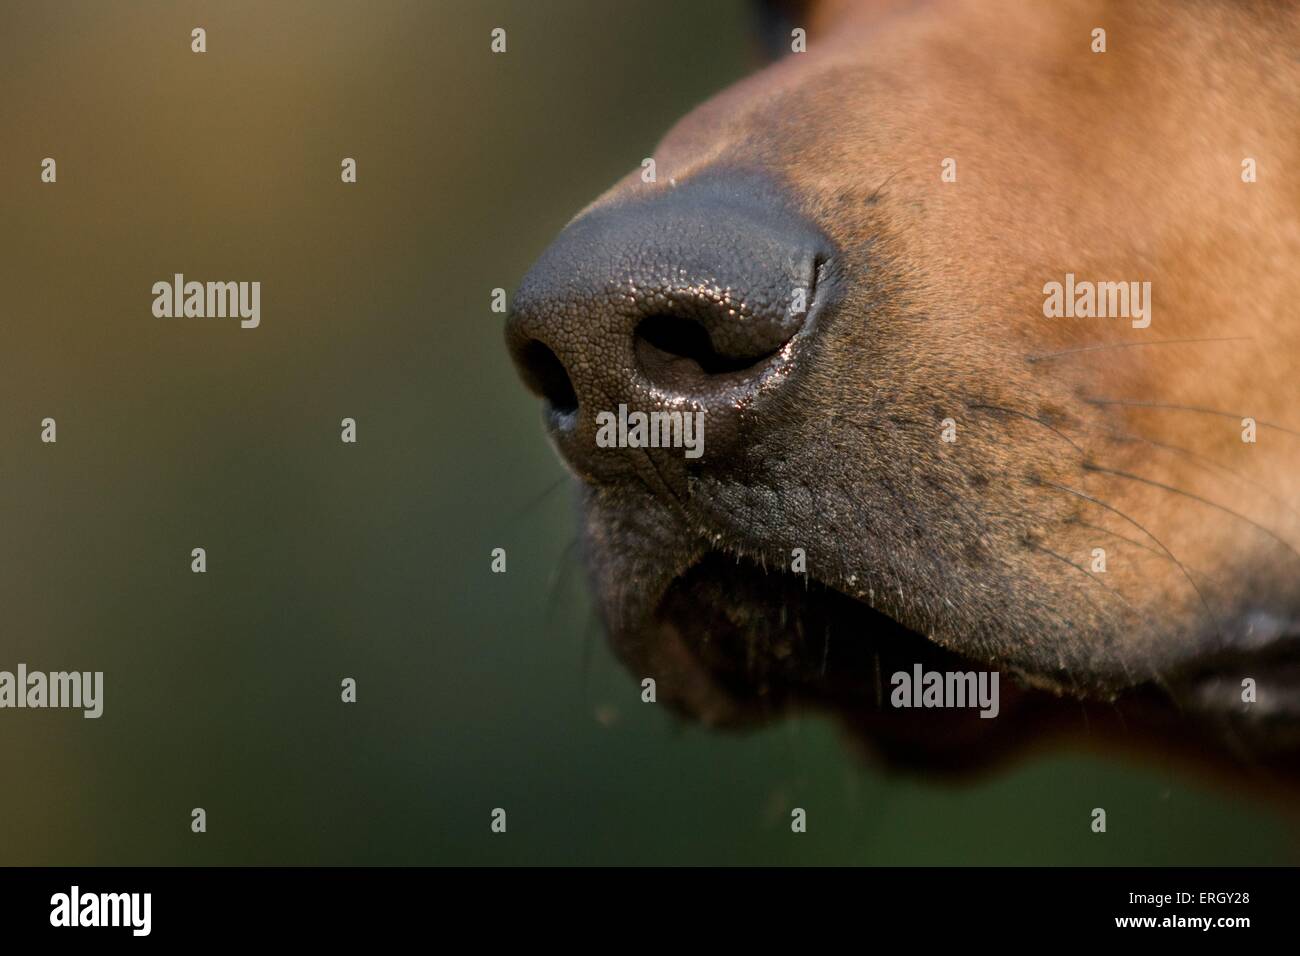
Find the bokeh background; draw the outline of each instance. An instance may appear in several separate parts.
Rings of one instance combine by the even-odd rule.
[[[760,62],[750,7],[738,0],[521,0],[515,3],[65,0],[0,4],[0,668],[104,670],[105,715],[96,722],[69,711],[0,710],[0,864],[468,863],[1253,863],[1297,860],[1300,831],[1282,809],[1160,765],[1048,752],[961,786],[889,774],[855,759],[832,724],[811,716],[740,737],[693,728],[646,704],[604,645],[577,562],[571,498],[533,401],[515,381],[489,301],[493,287],[511,288],[568,217],[643,158],[675,118]],[[243,331],[234,321],[153,318],[151,284],[177,271],[197,280],[261,280],[262,327]],[[1109,833],[1096,837],[1087,827],[1092,806],[1109,809]],[[808,808],[808,834],[789,833],[789,807]],[[491,548],[508,549],[508,574],[489,574]],[[508,809],[509,833],[489,833],[491,808]],[[358,444],[339,442],[342,417],[359,421]],[[43,157],[58,159],[58,184],[39,183]],[[489,31],[507,28],[508,53],[489,53]],[[342,157],[357,158],[359,183],[340,183]],[[43,417],[58,420],[57,445],[38,441]],[[344,676],[358,680],[358,704],[339,703]],[[209,572],[190,573],[190,550],[207,548]],[[208,833],[190,833],[192,807],[207,809]],[[194,26],[208,30],[208,53],[189,51]]]

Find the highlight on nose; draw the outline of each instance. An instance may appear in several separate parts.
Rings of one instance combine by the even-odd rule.
[[[569,225],[527,273],[516,295],[505,336],[525,385],[545,400],[548,425],[570,459],[591,454],[572,434],[620,406],[649,413],[666,410],[704,412],[713,434],[727,434],[754,397],[780,386],[785,377],[775,373],[791,359],[796,341],[808,331],[822,302],[830,247],[824,236],[785,202],[779,190],[761,179],[732,173],[715,173],[690,182],[597,206]]]

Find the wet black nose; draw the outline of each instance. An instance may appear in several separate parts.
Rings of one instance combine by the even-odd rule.
[[[597,439],[599,416],[662,412],[703,413],[706,455],[714,454],[739,435],[742,416],[753,414],[757,400],[782,386],[821,305],[829,245],[824,236],[794,210],[775,186],[745,176],[716,174],[678,186],[646,188],[649,194],[595,207],[569,225],[529,271],[516,294],[506,332],[508,345],[526,385],[546,401],[546,421],[559,447],[578,471],[595,477],[606,449]]]

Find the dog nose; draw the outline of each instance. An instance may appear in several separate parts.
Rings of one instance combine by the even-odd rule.
[[[594,207],[567,226],[526,275],[516,294],[506,331],[508,347],[526,385],[544,400],[547,425],[560,451],[581,475],[599,480],[602,462],[616,460],[598,439],[599,423],[637,412],[703,414],[710,457],[740,435],[743,419],[757,415],[765,395],[782,388],[823,303],[829,241],[770,185],[744,176],[716,175]]]

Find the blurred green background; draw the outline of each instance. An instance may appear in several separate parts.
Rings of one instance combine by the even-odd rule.
[[[747,737],[705,732],[639,701],[638,687],[606,651],[576,562],[571,497],[542,431],[538,406],[515,381],[489,301],[493,287],[511,288],[572,213],[641,161],[676,117],[758,64],[750,10],[743,2],[141,2],[0,5],[0,252],[4,341],[0,354],[0,668],[104,670],[105,715],[96,722],[67,711],[0,710],[0,862],[8,864],[787,862],[858,863],[1240,863],[1296,861],[1300,830],[1283,812],[1157,765],[1045,754],[968,785],[938,785],[861,765],[826,720],[793,720]],[[232,320],[154,319],[150,285],[177,272],[198,280],[261,280],[262,327],[243,331]],[[791,806],[809,810],[808,834],[789,833]],[[489,574],[491,548],[508,549],[509,573]],[[509,833],[489,833],[491,808],[508,809]],[[1092,807],[1108,808],[1109,833],[1089,832]],[[358,680],[358,704],[339,703],[342,677]],[[58,159],[58,184],[39,183],[43,157]],[[358,420],[358,444],[339,442],[341,418]],[[357,158],[359,183],[340,183],[342,157]],[[207,548],[208,574],[190,573],[190,550]],[[190,833],[190,808],[207,809],[208,833]],[[38,441],[43,417],[58,420],[58,444]],[[489,53],[489,32],[507,28],[508,53]],[[194,26],[207,29],[208,53],[189,51]]]

